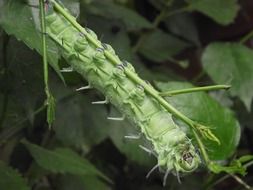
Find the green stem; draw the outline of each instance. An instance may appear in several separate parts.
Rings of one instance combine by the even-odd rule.
[[[249,39],[253,38],[253,31],[250,32],[245,36],[241,39],[239,43],[242,44],[243,44],[249,40]]]
[[[49,87],[48,70],[47,51],[46,33],[45,14],[45,4],[44,0],[40,0],[40,13],[41,21],[42,39],[42,47],[43,63],[44,75],[44,79],[45,93],[47,98],[45,102],[45,104],[47,107],[47,123],[49,124],[49,128],[51,128],[51,126],[55,118],[55,100],[53,96],[51,95]]]
[[[211,86],[198,87],[183,89],[177,90],[173,90],[165,92],[158,93],[163,97],[168,96],[172,96],[180,94],[190,93],[194,92],[205,91],[217,90],[224,89],[226,90],[230,88],[232,86],[228,85],[215,85]]]
[[[195,138],[197,142],[199,147],[204,160],[207,166],[208,167],[210,163],[210,161],[207,153],[205,149],[204,145],[196,131],[193,129],[192,131]]]
[[[47,49],[46,38],[45,33],[46,35],[45,18],[45,8],[44,10],[45,5],[44,0],[40,0],[40,13],[41,23],[42,39],[42,51],[43,61],[44,77],[45,92],[48,99],[50,96],[48,81],[48,68],[47,53]]]

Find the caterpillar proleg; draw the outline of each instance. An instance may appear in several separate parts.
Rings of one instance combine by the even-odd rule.
[[[97,89],[105,95],[106,99],[96,103],[105,103],[109,102],[119,109],[122,114],[135,125],[137,126],[143,135],[152,145],[152,150],[157,156],[157,166],[154,168],[159,168],[166,171],[165,180],[169,172],[178,175],[178,173],[187,173],[192,172],[197,169],[201,162],[200,158],[196,150],[191,141],[183,130],[173,122],[172,114],[165,109],[164,105],[157,101],[157,98],[163,99],[152,85],[141,79],[135,71],[133,67],[130,63],[121,60],[116,54],[112,47],[99,41],[96,35],[91,29],[83,28],[81,32],[71,23],[63,16],[59,13],[55,11],[50,11],[46,17],[47,27],[47,33],[51,39],[57,43],[62,49],[61,54],[68,62],[73,70],[81,74],[89,83],[89,87],[91,86]],[[67,16],[74,20],[74,17],[69,14]],[[135,78],[135,80],[130,79]]]

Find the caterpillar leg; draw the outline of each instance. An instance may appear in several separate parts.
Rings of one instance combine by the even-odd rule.
[[[150,178],[149,177],[157,168],[159,168],[159,164],[156,165],[147,173],[146,178]]]

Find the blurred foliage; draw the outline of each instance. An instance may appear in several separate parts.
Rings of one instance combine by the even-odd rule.
[[[116,117],[121,115],[112,105],[100,106],[89,103],[103,98],[100,93],[94,90],[88,90],[84,92],[75,92],[75,89],[87,83],[76,73],[61,73],[60,69],[68,66],[59,56],[58,49],[52,42],[48,41],[49,62],[52,67],[50,71],[49,84],[56,101],[56,118],[51,130],[47,126],[44,102],[43,69],[41,57],[37,52],[42,53],[39,12],[36,0],[1,0],[0,5],[0,159],[0,190],[25,189],[45,190],[54,189],[66,190],[71,189],[83,190],[88,189],[151,189],[244,189],[253,184],[252,172],[250,168],[246,176],[228,176],[224,174],[215,175],[210,173],[203,167],[196,172],[183,177],[180,185],[172,174],[168,178],[168,187],[161,187],[163,173],[156,172],[147,180],[144,175],[155,165],[156,159],[140,149],[139,145],[150,146],[145,139],[134,140],[124,139],[125,135],[139,135],[138,129],[127,121],[108,121],[107,116]],[[101,41],[111,44],[121,58],[129,60],[135,67],[140,76],[148,80],[160,90],[164,91],[220,83],[232,85],[232,90],[206,93],[202,92],[168,97],[169,102],[189,117],[211,127],[213,131],[220,139],[221,145],[206,142],[207,150],[212,159],[225,163],[231,162],[232,158],[253,153],[252,87],[253,83],[253,65],[252,35],[253,3],[249,0],[139,0],[63,0],[62,2],[83,26],[87,26],[97,33]]]

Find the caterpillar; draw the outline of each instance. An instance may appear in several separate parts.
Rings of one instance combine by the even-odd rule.
[[[157,101],[158,98],[163,99],[159,95],[158,91],[150,84],[140,78],[132,65],[128,62],[120,59],[116,54],[112,47],[99,41],[96,34],[92,30],[87,28],[83,28],[79,25],[74,27],[76,23],[75,18],[68,13],[65,8],[61,7],[64,11],[65,15],[53,10],[47,12],[46,19],[46,30],[49,37],[58,44],[61,49],[61,54],[67,61],[71,68],[83,76],[89,82],[89,86],[97,89],[105,95],[105,100],[96,103],[111,103],[130,121],[136,126],[151,144],[154,152],[157,157],[157,165],[150,171],[148,175],[157,168],[162,169],[165,173],[164,179],[166,180],[168,173],[171,172],[178,176],[179,173],[190,173],[197,169],[201,162],[200,157],[192,143],[183,130],[173,121],[172,114],[165,109],[164,105]],[[73,20],[72,24],[69,20]],[[66,17],[70,18],[67,21]]]

